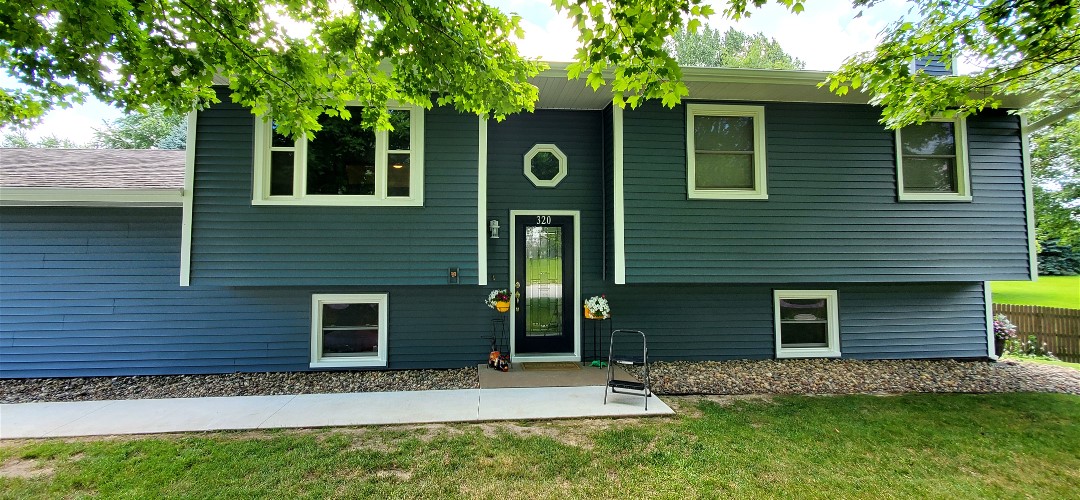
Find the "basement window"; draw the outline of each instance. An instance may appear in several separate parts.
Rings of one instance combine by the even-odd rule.
[[[314,294],[312,298],[311,353],[310,368],[387,367],[388,294]]]
[[[774,296],[776,358],[840,357],[837,292],[833,290],[775,290]]]

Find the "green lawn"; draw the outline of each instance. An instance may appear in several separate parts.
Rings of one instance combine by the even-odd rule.
[[[114,497],[135,498],[317,498],[334,497],[449,498],[768,497],[793,498],[1075,498],[1080,482],[1080,397],[1048,394],[926,395],[899,396],[783,397],[768,399],[740,399],[727,404],[679,398],[683,412],[676,418],[501,423],[293,431],[219,433],[91,440],[0,442],[0,498]]]
[[[992,282],[991,286],[993,302],[1003,304],[1032,305],[1065,308],[1080,309],[1080,276],[1040,276],[1037,282],[1007,281]]]
[[[1038,359],[1023,357],[1023,358],[1010,355],[1006,353],[1003,357],[1006,359],[1044,364],[1067,367],[1080,370],[1080,363],[1069,362],[1058,360],[1052,360]]]

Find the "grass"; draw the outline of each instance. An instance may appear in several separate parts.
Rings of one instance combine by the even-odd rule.
[[[637,497],[932,498],[1011,497],[1074,498],[1080,486],[1080,397],[1048,394],[922,395],[901,396],[787,397],[729,400],[724,404],[706,400],[678,399],[684,410],[679,417],[630,420],[597,420],[225,433],[103,439],[3,442],[0,447],[0,498],[45,498],[91,496],[142,498],[169,497],[251,497],[564,498]]]
[[[1006,353],[1002,358],[1021,361],[1067,367],[1080,370],[1080,363],[1069,362],[1065,361],[1057,360],[1040,359],[1034,358],[1013,356]]]
[[[1042,276],[1035,282],[1013,281],[999,281],[991,283],[992,297],[995,303],[1080,309],[1080,276]]]

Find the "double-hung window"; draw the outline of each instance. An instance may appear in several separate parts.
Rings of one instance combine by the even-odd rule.
[[[349,106],[350,119],[323,115],[318,119],[323,128],[310,140],[303,138],[295,141],[277,132],[274,122],[256,119],[256,132],[253,204],[361,206],[423,206],[423,149],[424,111],[418,107],[391,107],[390,120],[394,130],[377,131],[361,127],[362,107]]]
[[[697,104],[688,104],[686,115],[688,198],[695,199],[767,199],[765,145],[764,108],[760,106]]]
[[[950,119],[935,119],[921,124],[904,127],[896,131],[898,195],[899,201],[971,201],[971,195],[967,156],[966,123],[963,118]]]
[[[776,358],[836,357],[840,356],[840,344],[837,295],[836,290],[775,290],[774,294],[775,334]]]

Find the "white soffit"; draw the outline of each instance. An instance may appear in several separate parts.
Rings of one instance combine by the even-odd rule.
[[[819,83],[824,82],[830,73],[821,71],[724,68],[683,68],[683,79],[690,91],[687,100],[788,102],[855,104],[869,104],[869,95],[854,90],[843,97],[829,91],[827,86],[819,87]],[[536,107],[540,109],[603,109],[611,103],[611,86],[604,86],[595,91],[585,83],[585,78],[568,81],[566,69],[569,63],[561,62],[549,62],[550,68],[531,80],[539,88],[540,97]],[[1012,109],[1020,108],[1034,100],[1035,96],[1027,95],[1010,95],[1002,97],[1003,108]],[[610,81],[612,75],[604,74]]]

